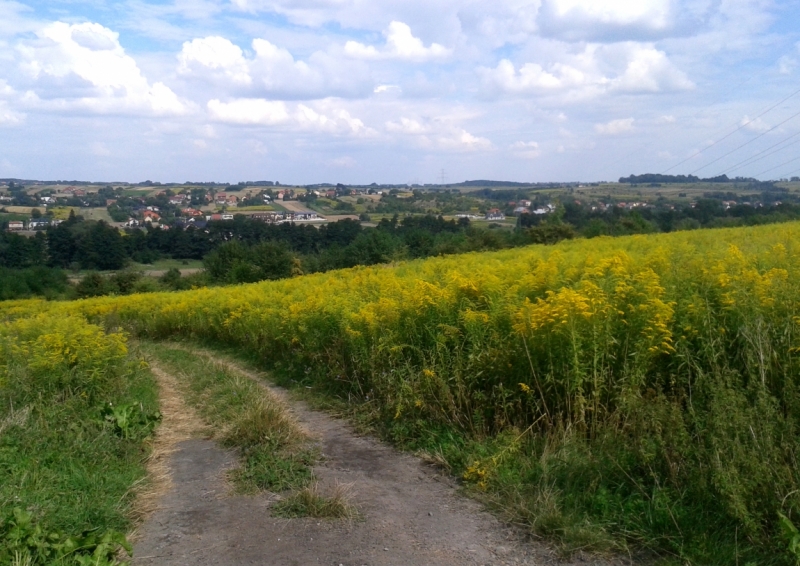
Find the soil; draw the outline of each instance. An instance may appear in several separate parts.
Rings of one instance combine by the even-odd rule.
[[[313,470],[323,493],[342,483],[350,487],[351,501],[361,513],[358,520],[279,519],[271,516],[270,507],[280,496],[266,493],[255,496],[231,495],[225,472],[236,465],[236,455],[199,436],[178,442],[169,456],[170,486],[154,512],[140,525],[134,545],[134,564],[139,565],[314,565],[365,566],[529,564],[566,566],[575,564],[605,566],[630,562],[581,556],[565,561],[540,542],[527,540],[519,530],[503,525],[476,502],[460,495],[453,481],[422,460],[400,452],[372,438],[357,435],[346,423],[310,409],[302,402],[288,401],[282,390],[270,387],[271,391],[286,401],[299,422],[318,442],[324,459]]]

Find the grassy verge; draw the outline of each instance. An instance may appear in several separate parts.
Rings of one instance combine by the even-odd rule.
[[[0,380],[0,564],[89,564],[104,565],[116,563],[116,552],[127,545],[122,534],[130,528],[134,488],[145,476],[144,461],[148,453],[148,438],[157,420],[157,387],[145,365],[126,351],[124,338],[77,319],[37,319],[0,324],[0,361],[5,371]],[[52,354],[72,351],[71,360],[62,360]]]
[[[147,343],[141,346],[148,356],[178,379],[185,388],[188,402],[210,426],[217,440],[224,446],[240,450],[241,466],[231,472],[231,477],[239,492],[251,493],[261,490],[278,492],[301,489],[309,485],[312,479],[311,468],[317,457],[316,451],[310,446],[309,439],[287,413],[286,408],[253,380],[225,366],[189,351],[162,344]]]

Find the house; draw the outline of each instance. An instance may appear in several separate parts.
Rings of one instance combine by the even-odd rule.
[[[23,221],[9,221],[8,224],[7,231],[20,231],[25,229],[25,225]]]
[[[129,218],[127,222],[125,224],[126,227],[138,227],[140,224],[138,220],[134,218]]]
[[[186,195],[184,194],[179,194],[173,196],[169,198],[169,203],[173,205],[179,205],[183,204],[186,199]]]
[[[185,216],[194,218],[196,217],[200,217],[204,216],[204,213],[200,210],[193,208],[184,208],[186,209],[182,209],[181,213]]]
[[[526,207],[518,206],[513,211],[514,215],[518,216],[522,214],[527,214],[531,211]]]
[[[274,212],[258,212],[253,214],[250,218],[253,220],[269,223],[273,223],[276,222],[278,215]]]
[[[224,193],[218,193],[215,198],[215,204],[219,206],[225,206],[234,207],[238,206],[239,197],[232,195],[228,195]]]
[[[528,208],[532,206],[532,201],[528,200],[520,200],[518,203],[519,206],[524,207],[528,207]]]
[[[533,214],[540,215],[546,214],[550,212],[549,209],[540,207],[540,208],[535,209],[533,212]]]
[[[294,220],[299,221],[311,221],[316,220],[319,218],[316,212],[308,211],[303,212],[298,212],[294,214]]]
[[[144,222],[158,222],[161,218],[159,214],[150,210],[145,210],[142,215]]]
[[[77,189],[77,188],[72,191],[73,196],[78,197],[86,196],[86,191],[83,189]]]
[[[50,226],[50,221],[47,219],[31,219],[28,223],[28,230],[36,230],[45,229]]]
[[[485,220],[505,220],[505,215],[500,209],[496,208],[492,208],[487,212],[485,216]]]

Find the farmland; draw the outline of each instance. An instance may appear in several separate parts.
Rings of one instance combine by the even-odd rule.
[[[95,323],[120,324],[142,338],[157,340],[179,337],[232,348],[255,359],[287,384],[301,385],[325,398],[338,400],[399,445],[434,454],[478,496],[507,517],[570,548],[646,549],[665,559],[702,564],[728,564],[737,559],[772,564],[792,564],[785,533],[799,518],[797,354],[799,350],[797,299],[800,295],[800,224],[584,240],[338,271],[279,281],[231,287],[56,303],[34,300],[2,303],[4,317],[17,321],[41,315],[84,317]]]

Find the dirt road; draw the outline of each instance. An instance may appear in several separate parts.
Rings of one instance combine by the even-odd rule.
[[[180,442],[168,458],[172,481],[157,510],[140,526],[134,548],[134,564],[175,566],[192,565],[338,565],[342,566],[531,564],[544,565],[594,564],[608,566],[613,563],[583,557],[563,562],[543,545],[523,541],[520,533],[501,524],[477,503],[460,495],[452,481],[419,459],[397,451],[377,440],[356,435],[346,424],[323,413],[312,411],[303,403],[289,402],[282,390],[270,388],[286,402],[302,425],[318,440],[324,459],[313,471],[324,491],[337,483],[351,485],[352,500],[363,518],[356,520],[281,519],[270,516],[270,505],[279,497],[271,493],[254,496],[231,496],[224,472],[236,464],[236,455],[219,447],[214,442],[197,437]],[[241,369],[242,374],[254,379],[258,377]]]

